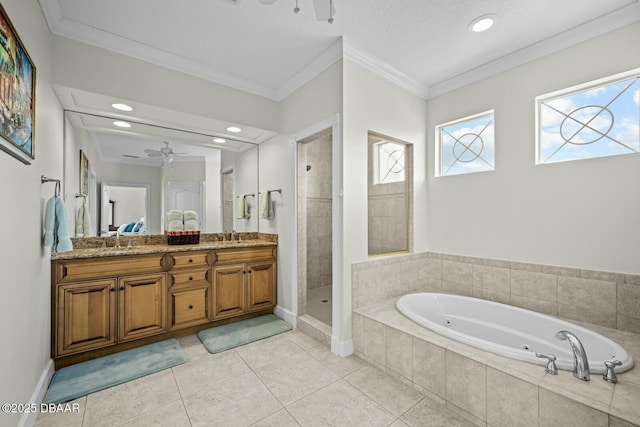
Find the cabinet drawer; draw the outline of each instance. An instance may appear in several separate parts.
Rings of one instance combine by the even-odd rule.
[[[181,272],[174,272],[170,273],[170,285],[175,286],[195,284],[209,281],[209,268],[203,269],[192,270]]]
[[[235,263],[240,263],[264,260],[269,260],[274,259],[274,255],[275,247],[264,247],[263,248],[233,249],[216,251],[216,264]]]
[[[204,323],[208,321],[207,314],[207,300],[208,288],[189,290],[172,294],[172,329],[199,323]]]
[[[186,252],[184,253],[175,253],[171,254],[174,260],[173,269],[187,268],[191,268],[210,267],[210,252]]]
[[[162,255],[156,254],[151,255],[140,255],[96,258],[73,260],[64,260],[56,261],[55,266],[55,276],[58,283],[65,283],[75,281],[97,278],[121,276],[133,274],[162,272],[163,270],[161,263]]]

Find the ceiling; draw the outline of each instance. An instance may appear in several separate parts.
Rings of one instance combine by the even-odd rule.
[[[257,0],[191,0],[187,3],[174,0],[39,0],[50,30],[54,33],[276,100],[281,100],[340,58],[347,58],[424,98],[429,98],[631,23],[640,20],[640,0],[335,0],[335,23],[315,19],[313,0],[298,0],[300,13],[293,12],[296,0],[276,0],[274,4],[264,5]],[[139,151],[162,146],[162,141],[180,144],[195,146],[194,153],[204,146],[211,147],[211,136],[222,136],[230,142],[223,149],[241,151],[272,137],[274,132],[243,127],[241,134],[230,134],[225,128],[233,124],[136,103],[134,116],[126,114],[121,117],[138,120],[131,130],[114,130],[111,122],[88,117],[73,123],[90,131],[102,160],[115,161],[128,153],[127,148],[135,140]],[[67,87],[56,87],[56,93],[66,109],[118,117],[111,107],[112,98]],[[468,27],[473,18],[490,13],[497,17],[494,27],[483,33],[472,33]],[[122,135],[128,142],[117,142],[113,135]],[[153,123],[166,125],[166,129],[149,127]],[[176,128],[190,131],[182,134]]]
[[[300,13],[294,14],[295,0],[278,0],[272,5],[263,5],[257,0],[191,0],[187,3],[173,0],[39,0],[52,33],[92,44],[274,99],[280,100],[335,60],[345,56],[375,68],[419,95],[427,97],[466,83],[471,80],[532,59],[640,19],[639,0],[335,0],[335,22],[316,21],[313,0],[299,0]],[[474,18],[490,13],[498,17],[493,28],[483,33],[473,33],[467,27]]]

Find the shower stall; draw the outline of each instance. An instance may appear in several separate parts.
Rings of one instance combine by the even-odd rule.
[[[332,130],[328,129],[297,142],[297,202],[298,276],[298,315],[309,315],[328,326],[332,326],[332,184]]]

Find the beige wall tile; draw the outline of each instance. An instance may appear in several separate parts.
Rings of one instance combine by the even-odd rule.
[[[525,271],[534,272],[542,272],[543,268],[543,265],[527,263],[522,262],[512,261],[510,267],[513,270]]]
[[[493,291],[505,293],[510,293],[510,269],[504,268],[481,265],[473,265],[472,269],[473,283],[473,287]]]
[[[597,302],[596,307],[598,311],[616,313],[616,283],[607,281],[560,276],[558,276],[558,303],[586,308],[591,308]]]
[[[633,424],[629,422],[625,421],[622,420],[613,416],[609,416],[609,427],[638,427],[638,424]]]
[[[385,333],[386,351],[386,364],[387,370],[390,370],[402,376],[407,379],[411,380],[413,375],[412,372],[412,337],[405,333],[389,327],[386,327]]]
[[[512,294],[511,297],[511,304],[514,306],[523,308],[554,316],[557,316],[557,306],[556,302],[545,301]]]
[[[511,294],[518,295],[538,300],[550,301],[557,302],[557,276],[545,273],[516,270],[511,270]]]
[[[511,297],[510,293],[504,292],[500,292],[479,288],[472,288],[472,296],[476,298],[492,301],[505,304],[511,304]]]
[[[608,424],[608,417],[606,413],[601,412],[552,392],[541,388],[539,391],[539,425],[546,427],[606,427]]]
[[[640,286],[629,284],[617,283],[617,314],[633,317],[640,317]]]
[[[580,321],[587,322],[593,324],[600,325],[612,328],[616,328],[617,322],[615,313],[596,309],[598,306],[598,302],[594,301],[591,305],[578,305],[558,303],[558,316]]]
[[[534,427],[538,427],[538,387],[524,381],[520,380],[491,368],[487,368],[487,390],[491,390],[487,394],[487,423],[495,427],[510,427],[514,426],[525,427],[529,426]]]
[[[385,326],[382,324],[365,317],[363,320],[363,332],[364,354],[368,359],[381,366],[386,366],[385,334]]]
[[[364,348],[363,325],[363,316],[356,313],[352,313],[352,340],[353,338],[354,351],[361,353],[363,353]]]
[[[441,285],[444,292],[460,295],[469,296],[473,296],[473,289],[471,284],[467,284],[467,285],[443,280]]]
[[[610,414],[623,420],[640,424],[640,398],[640,384],[620,381],[615,386],[611,407]]]
[[[580,277],[580,269],[564,267],[543,265],[542,268],[542,272],[552,274],[560,275],[568,277]]]
[[[640,275],[625,275],[625,283],[630,284],[636,285],[640,285]]]
[[[617,328],[621,330],[640,334],[640,317],[633,317],[618,315],[617,318]]]
[[[445,281],[471,286],[473,283],[473,266],[470,264],[453,261],[442,260],[442,279]]]
[[[413,368],[413,382],[421,387],[438,396],[444,398],[445,396],[445,378],[443,371],[445,364],[445,349],[435,345],[414,337],[413,340],[413,354],[412,358]]]
[[[457,406],[482,420],[486,420],[486,367],[485,365],[455,353],[447,350],[445,353],[446,365],[446,399]]]

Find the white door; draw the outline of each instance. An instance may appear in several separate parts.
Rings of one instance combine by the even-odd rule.
[[[165,212],[172,210],[185,210],[196,211],[198,218],[198,230],[204,230],[204,223],[202,190],[203,182],[167,182],[167,187],[166,208]]]

